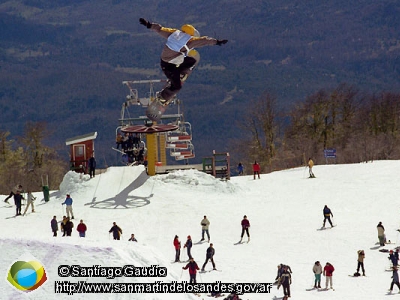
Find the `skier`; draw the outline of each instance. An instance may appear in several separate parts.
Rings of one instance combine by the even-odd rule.
[[[24,200],[24,198],[19,190],[18,189],[14,195],[14,203],[16,206],[16,216],[22,215],[21,214],[21,202],[23,198]]]
[[[290,297],[291,297],[290,292],[290,285],[292,282],[291,275],[289,271],[287,266],[283,266],[283,271],[279,279],[278,285],[277,289],[279,289],[282,284],[284,294],[284,298],[282,299],[287,300],[289,296]]]
[[[204,241],[204,233],[206,233],[208,238],[208,242],[210,242],[210,240],[209,227],[210,223],[206,216],[204,216],[204,218],[202,220],[200,224],[201,224],[202,228],[202,236],[201,241]]]
[[[191,237],[189,234],[187,237],[187,240],[184,246],[184,248],[187,248],[187,253],[189,260],[192,258],[191,254],[192,242]]]
[[[363,276],[365,276],[364,262],[365,254],[364,250],[359,250],[357,251],[358,255],[357,266],[357,271],[356,273],[358,274],[357,277],[358,275],[359,277],[359,272],[360,266],[363,273]]]
[[[315,278],[314,288],[321,288],[321,284],[320,286],[321,280],[321,275],[323,271],[322,272],[322,267],[319,261],[316,261],[312,269],[314,274]]]
[[[393,266],[397,267],[398,265],[399,256],[398,251],[394,252],[393,250],[390,250],[388,259],[391,260]]]
[[[131,234],[131,238],[127,241],[137,242],[137,240],[134,235],[135,234]]]
[[[315,178],[315,176],[312,170],[312,169],[314,165],[314,163],[312,159],[310,157],[308,162],[309,172],[309,178]]]
[[[326,281],[325,288],[328,289],[328,285],[330,282],[330,288],[333,289],[333,282],[332,278],[334,270],[335,270],[333,266],[333,265],[328,262],[327,262],[325,266],[323,271],[323,275],[326,277]]]
[[[201,271],[205,272],[204,271],[205,267],[209,260],[210,260],[213,266],[213,270],[216,270],[216,267],[214,262],[213,257],[215,254],[215,249],[213,247],[213,243],[210,243],[210,245],[207,249],[206,254],[206,259],[202,267]]]
[[[256,178],[256,174],[258,175],[258,179],[260,179],[260,166],[257,162],[256,160],[253,165],[253,169],[254,181]]]
[[[385,229],[383,225],[382,226],[382,222],[379,222],[377,226],[378,236],[379,241],[380,245],[381,246],[385,246]]]
[[[113,225],[109,231],[109,233],[113,232],[113,236],[114,240],[120,240],[120,236],[122,233],[122,229],[115,223],[117,222],[113,222]]]
[[[277,276],[276,276],[274,284],[278,284],[279,278],[280,278],[282,274],[284,269],[283,267],[286,266],[288,271],[291,273],[292,273],[292,271],[290,267],[291,266],[285,265],[281,263],[277,267],[278,271],[277,269]]]
[[[200,270],[196,262],[195,262],[193,257],[190,257],[189,263],[184,267],[181,268],[185,270],[188,269],[189,269],[190,281],[189,283],[196,283],[196,276],[197,270]]]
[[[170,81],[170,85],[164,88],[157,96],[159,102],[163,104],[168,103],[179,91],[182,87],[182,83],[190,73],[196,62],[196,60],[188,55],[191,49],[205,46],[216,45],[220,46],[227,43],[229,40],[217,40],[217,39],[205,36],[200,37],[198,32],[192,25],[186,24],[181,27],[181,30],[163,27],[162,25],[156,23],[152,23],[140,17],[139,23],[154,31],[168,40],[165,45],[161,54],[161,69]]]
[[[53,233],[53,237],[57,237],[58,225],[56,218],[56,216],[53,216],[53,219],[51,221],[51,228]]]
[[[325,224],[327,219],[330,224],[332,228],[333,226],[333,225],[331,221],[330,216],[332,215],[333,218],[333,214],[330,209],[327,205],[325,205],[323,211],[324,218],[323,223],[323,228],[325,228]]]
[[[7,203],[8,203],[8,199],[15,195],[19,190],[20,195],[22,192],[23,194],[23,188],[21,184],[20,184],[15,187],[14,188],[10,193],[8,197],[3,201]]]
[[[396,284],[399,289],[399,294],[400,292],[400,286],[399,279],[398,270],[397,266],[393,266],[393,274],[391,278],[392,278],[392,280],[389,291],[391,293],[393,289],[393,286]]]
[[[36,199],[37,198],[33,196],[31,192],[32,191],[28,191],[27,207],[26,205],[26,207],[23,215],[25,215],[30,205],[31,207],[32,205],[32,213],[36,211],[34,209],[34,205],[33,203]]]
[[[250,224],[249,220],[248,220],[246,215],[244,215],[243,220],[241,222],[242,230],[241,235],[241,239],[240,241],[241,243],[243,238],[245,231],[248,237],[248,242],[250,241],[250,237],[249,230]]]
[[[175,250],[175,262],[180,262],[180,252],[181,244],[179,240],[179,238],[176,234],[175,237],[173,241],[173,243]]]
[[[70,214],[72,218],[70,219],[74,219],[73,211],[72,209],[72,205],[73,201],[69,194],[67,194],[66,197],[65,201],[61,204],[64,205],[65,203],[66,207],[67,218],[70,218]]]
[[[85,232],[86,234],[87,227],[83,222],[83,220],[80,220],[80,222],[78,226],[77,227],[77,231],[79,232],[79,236],[81,237],[85,237]]]

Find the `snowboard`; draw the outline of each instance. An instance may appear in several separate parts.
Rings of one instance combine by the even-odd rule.
[[[164,103],[160,102],[160,99],[156,97],[156,98],[152,99],[146,111],[146,116],[151,120],[156,122],[161,120],[161,118],[165,112],[168,106],[175,98],[175,96],[168,101]],[[190,50],[187,56],[194,58],[196,62],[192,68],[189,73],[182,77],[181,76],[181,81],[184,82],[190,75],[200,60],[200,56],[199,52],[193,49],[191,50]],[[166,86],[163,88],[167,87],[170,83],[170,81],[168,81]]]

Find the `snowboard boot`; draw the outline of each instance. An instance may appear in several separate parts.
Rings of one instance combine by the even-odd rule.
[[[318,284],[318,288],[321,288],[320,283]]]

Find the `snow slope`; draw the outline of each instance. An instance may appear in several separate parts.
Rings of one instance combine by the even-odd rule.
[[[253,180],[252,176],[234,177],[229,182],[223,182],[206,174],[193,170],[148,177],[142,167],[110,167],[107,172],[92,179],[72,172],[66,174],[59,191],[52,191],[49,203],[43,202],[41,193],[36,193],[36,212],[23,217],[14,217],[15,209],[1,205],[0,216],[2,220],[0,270],[4,280],[0,280],[1,299],[201,299],[191,294],[55,294],[54,281],[121,282],[189,281],[189,273],[181,269],[185,264],[172,262],[174,258],[173,237],[178,234],[183,246],[187,235],[191,235],[194,243],[192,254],[201,268],[208,243],[197,243],[201,237],[200,221],[206,214],[210,222],[211,240],[214,244],[216,265],[222,272],[197,273],[198,282],[248,283],[255,282],[273,283],[279,263],[289,264],[292,269],[292,299],[385,299],[391,280],[391,273],[384,270],[389,266],[388,255],[378,251],[376,225],[382,220],[388,239],[398,243],[399,218],[397,210],[399,189],[398,180],[400,161],[378,161],[373,163],[345,165],[318,165],[313,168],[317,179],[308,179],[305,167],[260,175],[261,179]],[[130,265],[145,267],[156,265],[167,268],[169,274],[164,278],[132,278],[122,277],[113,279],[86,277],[82,278],[60,277],[57,272],[60,265],[119,267]],[[37,290],[26,295],[16,290],[5,280],[9,268],[17,259],[29,255],[33,256],[44,265],[48,278],[47,282]],[[72,194],[75,219],[72,237],[52,237],[50,221],[55,214],[60,222],[66,210],[61,204],[67,193]],[[333,281],[335,291],[307,291],[313,284],[312,266],[317,259],[324,265],[328,261],[335,266]],[[365,264],[367,277],[354,278],[347,276],[355,272],[358,249],[364,249],[366,253]],[[251,242],[237,245],[241,231],[240,221],[246,213],[251,224]],[[330,230],[319,230],[323,221],[322,210],[326,203],[332,210],[337,227]],[[244,294],[241,299],[276,299],[283,296],[282,289],[278,290],[273,286],[270,294]],[[113,241],[108,232],[114,221],[123,229],[122,241]],[[87,238],[79,238],[76,228],[82,218],[88,227]],[[135,233],[138,243],[127,242],[131,233]],[[185,248],[181,250],[181,260],[187,259]],[[387,250],[397,245],[386,245]],[[205,269],[212,269],[210,262]],[[203,293],[202,298],[211,300]]]

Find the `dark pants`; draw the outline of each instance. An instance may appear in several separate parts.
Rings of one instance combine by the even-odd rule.
[[[53,231],[53,237],[57,237],[57,231]]]
[[[247,235],[249,237],[250,237],[249,230],[250,229],[246,228],[243,227],[242,229],[241,238],[243,238],[245,231]]]
[[[196,274],[190,274],[190,282],[188,283],[196,283]]]
[[[8,197],[4,200],[5,202],[10,198],[15,195],[14,194],[12,191],[11,191]]]
[[[183,62],[178,66],[174,64],[168,63],[161,60],[161,68],[165,75],[170,80],[170,84],[161,91],[161,97],[167,101],[173,98],[179,91],[182,87],[181,78],[181,74],[186,74],[190,73],[190,69],[195,65],[196,61],[193,57],[185,57]]]
[[[89,172],[90,178],[95,177],[95,168],[89,168]]]
[[[204,233],[206,233],[209,241],[210,239],[209,230],[207,229],[202,229],[202,240],[204,240]]]
[[[330,216],[325,216],[323,223],[323,225],[324,227],[327,219],[330,224],[332,228],[333,226],[333,225],[331,221]]]
[[[176,249],[175,262],[179,262],[180,260],[180,249]]]
[[[192,258],[191,253],[191,249],[189,246],[187,249],[187,254],[189,259],[191,259]]]
[[[260,172],[258,171],[254,171],[254,179],[256,179],[256,175],[258,175],[258,179],[260,179]]]
[[[358,261],[357,267],[357,271],[358,273],[361,266],[361,269],[364,275],[365,275],[365,271],[363,262]]]
[[[289,284],[287,285],[282,285],[283,289],[284,295],[290,297],[290,286]]]
[[[21,215],[21,200],[15,200],[16,210],[16,215]]]
[[[215,266],[215,265],[214,261],[212,257],[210,258],[207,257],[204,264],[203,263],[202,269],[203,271],[205,267],[209,260],[210,260],[213,266],[213,269],[217,268]]]
[[[392,281],[390,288],[390,290],[392,290],[394,285],[396,284],[400,291],[400,284],[397,280],[397,282]]]

